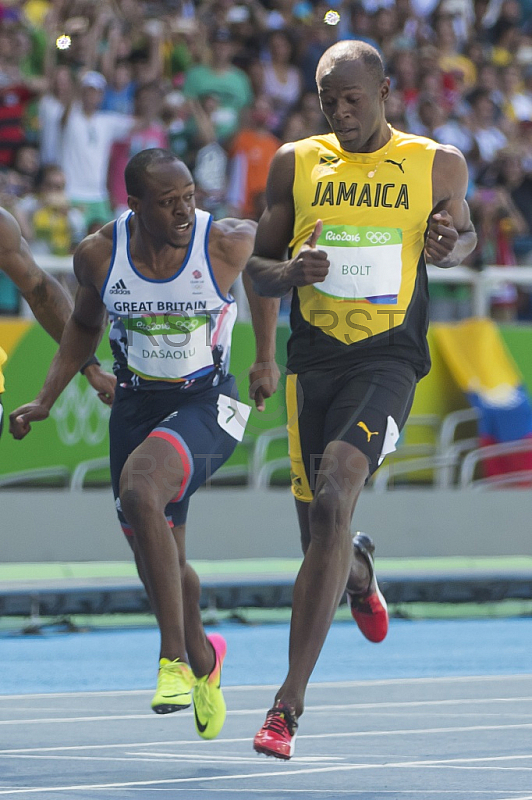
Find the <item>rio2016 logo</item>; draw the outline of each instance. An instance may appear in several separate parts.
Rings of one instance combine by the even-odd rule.
[[[389,232],[373,231],[367,231],[366,234],[366,239],[373,244],[384,244],[388,242],[391,238],[391,234]]]

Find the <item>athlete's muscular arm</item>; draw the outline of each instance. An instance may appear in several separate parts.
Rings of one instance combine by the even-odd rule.
[[[17,409],[10,414],[10,431],[15,439],[22,439],[31,429],[31,422],[46,419],[53,404],[83,364],[93,355],[100,340],[106,317],[106,310],[97,289],[99,272],[102,264],[108,263],[110,252],[100,235],[96,234],[85,239],[78,247],[74,256],[74,270],[80,286],[77,293],[73,312],[65,326],[59,349],[51,363],[45,382],[35,401]]]
[[[256,292],[261,295],[273,297],[281,297],[286,294],[295,286],[302,286],[323,281],[328,273],[329,263],[325,253],[316,248],[316,243],[321,231],[322,221],[317,220],[316,227],[294,258],[286,260],[286,252],[293,233],[295,213],[292,193],[295,170],[295,157],[292,143],[279,148],[273,160],[269,172],[266,194],[267,206],[259,222],[254,251],[248,263],[248,271]]]
[[[22,295],[28,303],[36,319],[48,334],[59,344],[65,326],[71,314],[73,306],[72,299],[55,278],[48,274],[36,264],[26,240],[22,237],[20,228],[15,218],[4,209],[0,209],[0,267],[11,279],[19,289]],[[92,386],[98,393],[101,400],[106,403],[112,402],[114,387],[114,377],[103,371],[98,364],[86,368],[85,375]]]
[[[0,267],[16,285],[27,302],[39,323],[56,342],[60,342],[62,333],[73,307],[72,300],[56,279],[42,270],[35,262],[26,240],[22,237],[20,228],[15,218],[4,209],[0,209]]]
[[[435,155],[432,176],[434,208],[429,221],[429,228],[425,246],[426,260],[439,267],[446,268],[458,265],[472,252],[476,245],[477,239],[471,219],[466,197],[468,182],[467,164],[461,152],[452,146],[440,146]]]
[[[277,388],[280,374],[275,361],[276,339],[276,329],[279,306],[279,299],[259,296],[254,290],[248,275],[244,271],[243,281],[250,308],[256,345],[256,354],[254,363],[250,367],[249,379],[250,383],[250,398],[254,400],[259,411],[265,410],[264,400],[274,394]],[[227,258],[231,259],[235,273],[227,277],[232,284],[239,273],[243,271],[252,251],[257,225],[254,221],[228,218],[217,223],[224,233],[220,246],[226,248]]]

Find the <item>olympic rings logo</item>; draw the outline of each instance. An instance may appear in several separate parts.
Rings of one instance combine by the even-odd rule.
[[[109,407],[104,405],[99,399],[95,391],[81,375],[77,375],[66,388],[52,408],[50,416],[55,420],[58,438],[65,446],[74,446],[83,442],[90,446],[99,445],[107,435],[109,419]]]
[[[373,244],[384,244],[388,242],[391,238],[391,234],[389,232],[369,231],[365,233],[367,240]]]

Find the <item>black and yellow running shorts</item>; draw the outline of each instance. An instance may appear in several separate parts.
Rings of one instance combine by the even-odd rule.
[[[359,365],[348,370],[314,371],[287,375],[286,392],[292,491],[297,500],[311,502],[316,481],[320,471],[321,458],[329,442],[340,440],[351,444],[364,453],[368,460],[371,475],[375,472],[386,454],[395,450],[395,443],[411,409],[417,380],[415,371],[408,363],[397,360],[382,360]]]

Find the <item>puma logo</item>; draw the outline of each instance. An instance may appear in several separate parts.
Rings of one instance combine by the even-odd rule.
[[[378,435],[378,431],[373,432],[369,430],[367,426],[363,421],[358,421],[357,426],[361,428],[366,434],[368,443],[370,442],[372,436],[377,435]]]
[[[398,167],[403,174],[404,174],[404,170],[402,165],[406,159],[407,158],[403,158],[401,162],[397,162],[391,159],[384,159],[385,163],[390,163]]]

